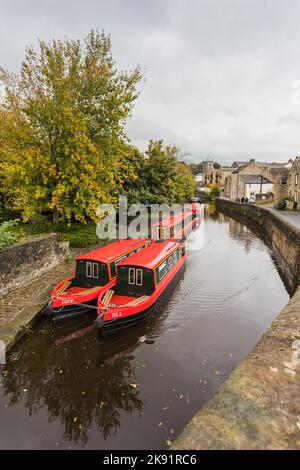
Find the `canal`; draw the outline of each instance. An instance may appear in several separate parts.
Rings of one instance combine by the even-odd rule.
[[[180,433],[189,420],[208,400],[236,366],[256,344],[262,334],[287,302],[289,297],[276,268],[269,248],[245,226],[219,213],[211,206],[207,206],[201,228],[204,234],[202,249],[189,249],[186,273],[177,286],[172,296],[159,315],[138,329],[120,337],[100,342],[97,333],[92,327],[92,317],[57,326],[43,319],[34,331],[17,345],[9,356],[6,366],[0,366],[0,449],[66,449],[87,448],[110,449],[153,449],[166,448]]]

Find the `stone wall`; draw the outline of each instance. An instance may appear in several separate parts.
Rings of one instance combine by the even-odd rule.
[[[292,293],[300,282],[300,230],[296,228],[285,220],[265,208],[253,205],[237,203],[223,199],[219,199],[216,204],[219,210],[235,218],[237,218],[251,227],[266,241],[270,244],[275,258],[283,276],[288,289]]]
[[[46,271],[48,271],[58,264],[68,253],[68,243],[59,243],[57,239],[57,234],[51,234],[39,237],[32,240],[16,244],[0,251],[0,295],[7,293],[17,287],[21,287],[26,285]]]

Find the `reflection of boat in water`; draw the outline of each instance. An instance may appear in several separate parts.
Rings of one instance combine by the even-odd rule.
[[[130,354],[142,343],[149,344],[153,344],[156,337],[160,334],[164,320],[166,316],[162,314],[155,322],[148,322],[147,325],[143,324],[139,324],[133,327],[116,336],[112,336],[109,341],[104,341],[101,334],[98,335],[100,358],[105,362],[112,363],[119,357]],[[54,329],[55,345],[58,346],[78,339],[88,334],[96,328],[94,320],[94,315],[88,315],[78,318],[66,323],[60,324]]]
[[[131,256],[129,260],[124,260],[118,265],[116,282],[112,289],[105,289],[98,298],[98,315],[96,324],[103,336],[119,333],[146,320],[157,312],[170,295],[185,270],[186,260],[185,250],[181,243],[171,241],[157,241],[146,247],[143,251]]]
[[[120,240],[80,256],[76,257],[76,268],[75,275],[58,283],[53,290],[49,304],[46,310],[46,314],[52,315],[54,320],[58,320],[62,318],[66,318],[84,313],[96,305],[98,297],[102,289],[106,287],[110,287],[114,282],[116,277],[116,266],[122,260],[142,249],[149,244],[149,240],[145,239],[128,239],[124,240]]]

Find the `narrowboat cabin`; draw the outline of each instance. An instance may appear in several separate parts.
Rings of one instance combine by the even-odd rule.
[[[53,289],[50,301],[46,310],[46,314],[52,315],[54,319],[60,319],[84,313],[96,306],[98,297],[102,289],[106,287],[110,287],[114,282],[116,278],[116,268],[118,263],[142,249],[146,247],[150,242],[146,239],[128,239],[124,240],[120,240],[80,256],[76,257],[76,264],[75,275],[62,281]]]
[[[166,218],[160,222],[153,225],[152,230],[153,238],[159,240],[164,240],[173,239],[179,241],[184,241],[192,231],[195,223],[192,210],[190,211],[186,211],[180,214],[176,215],[172,215]]]
[[[99,296],[98,303],[98,315],[96,323],[103,337],[123,331],[129,327],[136,325],[153,315],[160,309],[171,293],[185,270],[186,258],[184,246],[180,243],[173,240],[161,241],[157,240],[140,252],[119,263],[117,269],[117,278],[114,286],[104,289]]]

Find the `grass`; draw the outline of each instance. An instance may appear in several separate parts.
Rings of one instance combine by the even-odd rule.
[[[2,222],[0,225],[0,249],[2,249],[15,243],[21,238],[22,234],[20,227],[19,221],[20,220],[16,219],[15,220],[11,220]]]
[[[16,322],[15,328],[15,332],[18,333],[22,333],[26,335],[28,335],[32,334],[33,330],[32,327],[27,324],[17,323]]]

